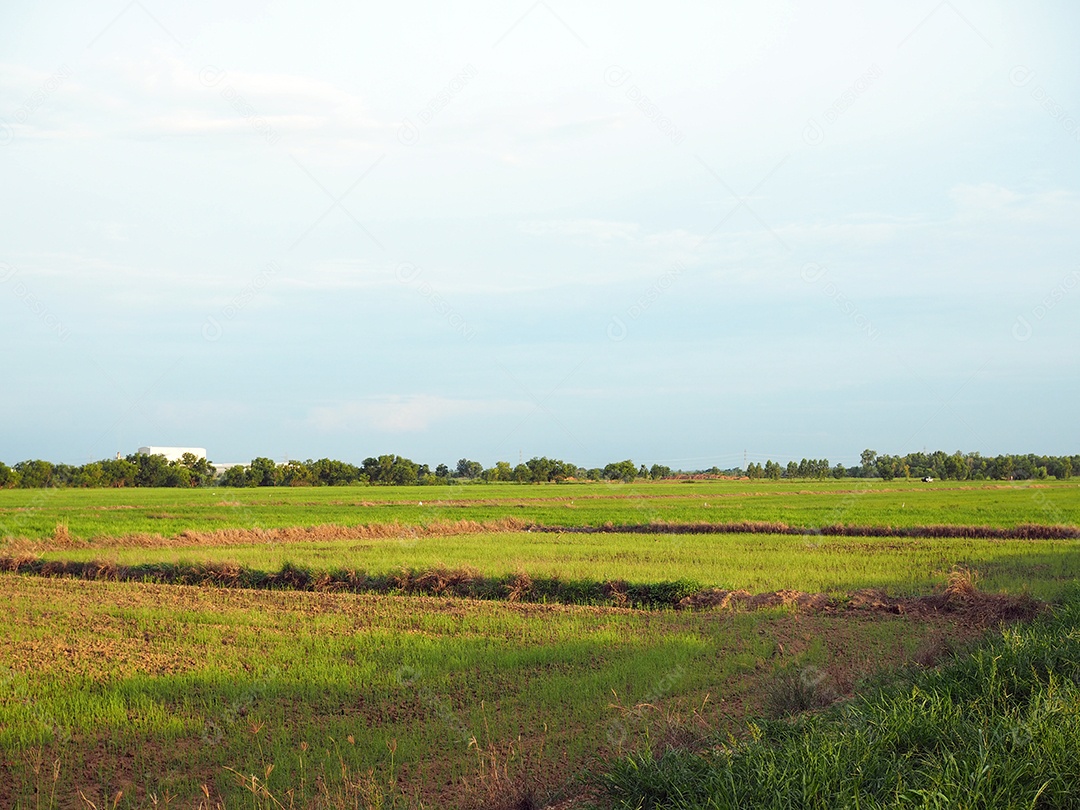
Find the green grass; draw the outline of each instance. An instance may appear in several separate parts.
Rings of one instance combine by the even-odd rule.
[[[1040,691],[1047,672],[1063,672],[1065,658],[1078,659],[1076,623],[1039,625],[1042,636],[1009,635],[975,674],[991,679],[941,698],[921,679],[914,708],[884,708],[872,723],[841,712],[793,722],[757,724],[752,739],[734,744],[744,716],[775,705],[814,706],[825,694],[815,673],[828,672],[827,688],[841,694],[881,667],[909,663],[926,643],[969,639],[977,630],[944,616],[838,615],[784,611],[700,613],[305,591],[277,591],[38,578],[7,573],[0,583],[0,807],[80,807],[80,790],[97,806],[141,807],[173,795],[175,808],[221,803],[227,808],[278,806],[238,784],[237,772],[287,806],[310,807],[321,790],[327,806],[387,806],[496,807],[511,793],[545,792],[642,744],[658,754],[620,760],[608,783],[619,806],[648,806],[654,784],[667,784],[694,800],[723,793],[714,781],[746,751],[795,745],[787,759],[746,759],[747,790],[770,784],[776,796],[860,796],[860,806],[885,806],[898,795],[913,806],[933,806],[937,790],[955,804],[961,784],[991,802],[1008,784],[1030,799],[1030,775],[1014,762],[1077,760],[1056,723],[1061,703],[1007,702]],[[236,563],[264,573],[292,566],[316,573],[352,569],[374,575],[468,567],[493,578],[517,573],[556,578],[587,595],[589,582],[685,583],[761,592],[784,588],[839,593],[869,586],[903,595],[938,590],[954,566],[976,569],[982,589],[1060,599],[1079,569],[1080,541],[815,536],[497,532],[343,540],[179,547],[182,532],[340,525],[430,526],[447,521],[523,520],[557,527],[776,520],[793,526],[1076,525],[1080,516],[1080,484],[825,481],[291,489],[2,491],[0,554],[41,548],[49,560],[108,559],[121,566]],[[685,740],[687,726],[723,731],[713,755],[664,751],[668,742]],[[999,729],[1030,729],[1028,740],[1002,760]],[[904,747],[895,758],[870,753],[881,739]],[[139,547],[138,533],[171,538],[167,547]],[[1067,794],[1048,792],[1051,807],[1078,803]],[[1009,674],[995,682],[989,669],[996,655]],[[777,799],[773,806],[812,806],[807,799]],[[957,727],[945,722],[951,708],[962,708]],[[1061,636],[1060,650],[1044,640],[1055,631]]]
[[[687,810],[731,808],[996,808],[1077,807],[1080,801],[1080,594],[1074,590],[1055,616],[1027,627],[1011,626],[993,642],[938,671],[918,673],[822,714],[805,716],[795,722],[775,721],[752,724],[749,738],[716,737],[702,741],[700,752],[675,747],[657,754],[650,750],[618,760],[604,779],[611,807],[641,810]]]
[[[690,580],[701,586],[762,592],[786,588],[838,594],[860,588],[883,588],[895,594],[927,593],[940,584],[955,566],[979,570],[983,590],[1018,593],[1025,590],[1040,598],[1054,598],[1080,568],[1080,540],[997,540],[942,538],[853,538],[786,535],[561,534],[519,532],[321,542],[185,548],[70,549],[43,553],[44,559],[84,561],[104,558],[121,565],[232,563],[257,571],[275,572],[290,564],[314,573],[353,570],[374,576],[398,574],[404,568],[418,573],[429,570],[471,568],[486,577],[505,577],[523,570],[534,578],[549,577],[569,582],[601,582],[621,580],[639,584]]]
[[[1012,527],[1025,523],[1077,525],[1080,521],[1080,482],[947,482],[836,480],[819,481],[754,481],[648,482],[631,484],[471,485],[444,487],[363,487],[234,489],[0,490],[0,537],[40,540],[52,537],[59,524],[75,538],[115,537],[138,532],[172,536],[188,530],[203,531],[337,524],[348,526],[373,523],[423,525],[442,520],[496,520],[508,517],[555,526],[600,526],[606,523],[777,521],[796,526],[817,527],[832,524],[887,526],[954,524]]]
[[[58,806],[77,806],[80,789],[101,808],[122,789],[121,807],[144,807],[169,792],[186,808],[198,800],[203,784],[228,807],[252,806],[228,768],[263,779],[267,765],[275,765],[266,785],[277,796],[293,789],[301,807],[315,795],[317,774],[340,786],[340,763],[354,776],[372,771],[375,783],[423,793],[429,806],[462,806],[466,779],[483,792],[481,753],[494,753],[522,785],[532,775],[547,788],[564,783],[585,767],[632,744],[650,724],[642,710],[618,710],[644,702],[686,712],[712,694],[707,714],[715,724],[743,700],[754,703],[763,678],[782,661],[849,661],[867,671],[883,658],[907,659],[932,627],[899,617],[852,623],[836,617],[796,617],[784,611],[715,615],[294,592],[225,591],[220,589],[40,579],[0,574],[0,594],[7,618],[0,632],[0,806],[34,807],[34,789],[53,790],[51,763],[58,762]]]

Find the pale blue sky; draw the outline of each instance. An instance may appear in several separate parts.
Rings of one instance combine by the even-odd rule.
[[[499,2],[389,4],[214,2],[184,4],[7,0],[0,11],[0,315],[6,346],[0,414],[0,461],[41,457],[79,463],[148,445],[203,445],[216,461],[403,454],[432,465],[466,456],[486,463],[548,454],[590,467],[623,458],[687,468],[813,456],[854,464],[865,446],[893,454],[926,449],[1076,453],[1080,391],[1080,65],[1076,49],[1080,12],[1069,2],[737,3]]]

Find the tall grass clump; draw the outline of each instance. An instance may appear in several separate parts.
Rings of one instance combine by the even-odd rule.
[[[746,739],[710,739],[699,750],[646,751],[617,760],[602,780],[606,795],[617,808],[833,808],[932,807],[1001,808],[1080,807],[1080,590],[1073,590],[1052,614],[1029,625],[1011,625],[975,651],[955,658],[939,669],[906,672],[889,684],[825,711],[791,720],[764,720],[750,724]]]

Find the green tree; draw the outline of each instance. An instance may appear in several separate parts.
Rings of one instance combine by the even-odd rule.
[[[17,471],[0,461],[0,489],[7,488],[13,488],[18,486],[20,477]]]
[[[126,458],[135,465],[134,486],[143,487],[159,487],[166,486],[166,481],[168,474],[169,463],[164,455],[158,454],[153,455],[135,454]]]
[[[503,482],[513,480],[513,470],[507,461],[497,461],[495,466],[486,471],[485,476],[488,481]]]
[[[526,466],[530,469],[530,480],[535,483],[545,482],[550,481],[554,466],[553,461],[545,457],[535,457],[526,462]]]
[[[101,462],[103,477],[103,485],[117,488],[135,486],[138,469],[137,465],[129,459],[108,459]]]
[[[257,457],[252,460],[247,471],[247,478],[248,486],[255,487],[267,487],[280,485],[281,479],[281,472],[273,460],[265,457]]]
[[[227,468],[221,478],[222,485],[228,487],[246,487],[249,485],[247,471],[243,465],[238,465]]]
[[[457,477],[467,479],[472,479],[479,478],[483,472],[483,466],[478,462],[463,458],[457,462],[456,473]]]
[[[72,485],[82,488],[97,488],[106,486],[104,470],[101,463],[97,462],[91,462],[79,467],[72,481]]]
[[[184,453],[179,461],[180,465],[189,470],[191,479],[191,485],[196,486],[205,486],[209,485],[213,482],[216,472],[214,468],[205,457],[198,457],[191,453]]]
[[[184,466],[178,462],[172,462],[166,467],[163,477],[159,486],[178,488],[189,488],[196,485],[191,470]]]
[[[317,483],[314,473],[310,467],[305,463],[297,460],[290,460],[280,468],[280,477],[282,485],[295,487],[302,486],[311,486]]]
[[[621,480],[627,483],[633,482],[637,474],[637,468],[632,460],[628,459],[623,461],[610,463],[606,465],[603,471],[603,477],[608,480]]]
[[[49,462],[42,460],[28,460],[16,463],[13,470],[18,474],[21,488],[39,488],[51,486],[54,466]]]
[[[780,480],[782,473],[782,469],[779,464],[768,459],[763,469],[765,477],[771,480]]]

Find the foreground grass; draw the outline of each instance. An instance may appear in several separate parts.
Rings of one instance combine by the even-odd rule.
[[[516,519],[554,526],[600,526],[606,523],[625,524],[760,521],[780,521],[794,526],[817,527],[828,525],[905,526],[955,524],[1013,527],[1025,523],[1077,525],[1080,521],[1080,482],[933,482],[844,479],[820,481],[739,481],[641,482],[632,484],[472,485],[435,487],[360,487],[232,489],[0,490],[0,541],[12,537],[44,542],[58,532],[82,540],[145,533],[173,536],[185,531],[275,528],[294,526],[383,524],[426,525],[436,521]]]
[[[505,796],[548,798],[584,769],[631,747],[675,715],[693,716],[713,727],[732,727],[746,711],[759,712],[764,687],[781,669],[816,665],[842,693],[877,668],[910,662],[919,648],[949,638],[968,638],[978,630],[935,617],[842,618],[774,610],[720,615],[497,603],[416,597],[377,597],[305,592],[275,592],[30,578],[0,574],[0,601],[7,607],[0,640],[0,807],[81,806],[80,793],[99,807],[136,808],[171,799],[171,807],[276,807],[245,788],[252,778],[285,806],[312,807],[321,791],[340,797],[359,784],[388,806],[498,807]]]
[[[711,738],[697,751],[672,748],[655,757],[651,751],[619,759],[604,780],[610,807],[640,810],[719,808],[897,808],[1021,808],[1080,807],[1080,591],[1074,589],[1052,618],[1005,629],[996,640],[937,671],[921,672],[865,694],[832,710],[793,721],[764,721],[751,725],[749,739]]]
[[[862,588],[883,588],[895,594],[927,593],[939,585],[956,566],[977,570],[983,575],[979,586],[986,591],[1017,593],[1026,590],[1037,598],[1055,599],[1080,569],[1080,540],[996,540],[944,538],[857,538],[779,535],[700,535],[570,534],[503,532],[444,536],[381,538],[304,543],[264,543],[218,547],[170,548],[69,549],[41,554],[45,560],[106,561],[111,565],[142,566],[146,579],[166,578],[171,567],[238,566],[263,575],[291,568],[306,572],[312,584],[323,574],[333,574],[341,581],[368,581],[355,590],[392,590],[404,570],[413,582],[429,571],[470,569],[476,576],[510,581],[523,571],[535,580],[546,578],[562,581],[568,594],[581,593],[583,598],[562,600],[587,603],[605,582],[620,581],[641,585],[680,581],[685,592],[711,587],[759,592],[784,588],[839,594]],[[501,598],[507,593],[496,586],[490,597]],[[254,574],[236,580],[255,584],[258,577]]]

